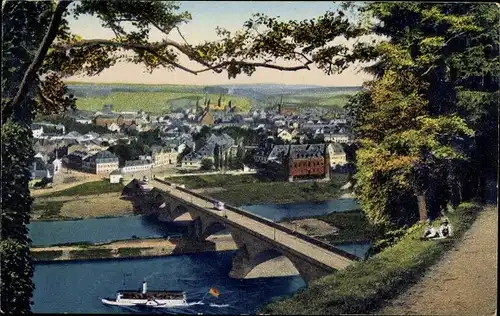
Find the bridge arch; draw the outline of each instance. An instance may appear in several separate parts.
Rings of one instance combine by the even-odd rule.
[[[275,277],[297,275],[302,276],[292,260],[281,252],[273,248],[269,248],[254,255],[250,260],[246,275],[240,275],[247,279],[253,278],[270,277]]]
[[[174,221],[187,213],[188,214],[194,219],[193,214],[190,213],[188,208],[185,206],[181,204],[176,204],[178,205],[173,204],[175,205],[171,205],[171,209],[169,213],[170,213],[170,218]]]
[[[206,240],[209,237],[221,231],[227,230],[227,228],[225,224],[219,221],[214,221],[206,225],[206,226],[203,230],[201,237],[202,240]],[[230,233],[229,230],[228,233]]]

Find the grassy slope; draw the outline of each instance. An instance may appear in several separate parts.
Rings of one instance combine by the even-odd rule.
[[[36,199],[33,205],[33,213],[36,214],[40,214],[40,219],[43,220],[51,219],[60,218],[60,211],[64,204],[64,201],[48,201],[38,202]]]
[[[471,226],[480,210],[480,206],[469,203],[464,203],[452,214],[447,214],[454,228],[454,237],[448,239],[432,241],[419,241],[424,226],[416,225],[409,229],[406,235],[397,244],[366,260],[311,283],[309,287],[297,293],[292,298],[279,299],[272,303],[261,308],[261,312],[273,314],[323,314],[327,315],[344,314],[358,314],[369,313],[382,305],[384,300],[392,298],[417,280],[423,275],[424,271],[439,260],[445,251],[450,249],[454,244],[460,240],[466,230]]]
[[[365,214],[361,211],[350,211],[346,212],[333,213],[317,217],[317,219],[324,221],[333,226],[339,228],[339,233],[336,235],[325,236],[321,239],[326,239],[326,241],[333,244],[337,243],[354,242],[359,242],[372,241],[375,235],[374,230],[367,219]]]
[[[38,198],[43,198],[67,196],[84,196],[91,195],[108,193],[117,192],[121,192],[123,189],[123,184],[112,184],[105,180],[100,181],[88,182],[63,190],[39,196]]]

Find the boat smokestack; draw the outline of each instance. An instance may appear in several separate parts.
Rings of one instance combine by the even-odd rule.
[[[147,285],[146,281],[143,281],[142,288],[142,294],[146,294],[147,290]]]

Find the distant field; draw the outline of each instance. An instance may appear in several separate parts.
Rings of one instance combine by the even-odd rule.
[[[104,104],[112,104],[115,111],[135,111],[142,110],[153,113],[165,113],[177,108],[194,107],[197,97],[204,98],[204,89],[209,87],[200,85],[148,84],[97,83],[66,82],[77,98],[77,108],[81,110],[94,111],[102,110]],[[284,87],[268,91],[267,100],[272,103],[278,102],[281,95],[285,104],[296,107],[314,107],[341,108],[348,102],[348,97],[358,90],[347,89],[331,87],[331,88],[310,89],[292,92]],[[234,91],[240,91],[241,95],[224,95],[224,105],[231,99],[233,104],[240,112],[247,112],[255,101],[251,97],[258,89],[251,86],[246,89],[242,86]],[[219,94],[208,94],[212,105],[216,105]]]
[[[349,98],[354,93],[344,93],[340,94],[326,94],[322,95],[318,94],[308,95],[288,95],[283,97],[283,102],[290,105],[301,107],[320,107],[337,108],[341,108],[347,103]]]
[[[102,110],[104,104],[113,104],[113,111],[136,111],[141,110],[152,113],[165,113],[174,108],[189,106],[195,106],[197,97],[204,98],[203,92],[150,92],[142,91],[140,92],[112,92],[107,95],[98,97],[78,97],[76,102],[77,108],[81,110],[94,111]],[[226,104],[230,99],[238,111],[245,112],[249,110],[251,103],[250,99],[236,96],[226,96]],[[207,96],[211,101],[211,105],[217,105],[218,95],[211,94]],[[202,106],[203,99],[200,103]]]

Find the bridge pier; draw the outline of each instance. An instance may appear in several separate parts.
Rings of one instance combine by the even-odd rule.
[[[243,247],[239,248],[235,254],[232,259],[232,268],[229,274],[230,278],[240,279],[244,279],[256,265],[252,264],[246,249],[246,245],[243,245]]]
[[[277,257],[283,256],[289,259],[295,268],[306,283],[320,278],[336,271],[328,266],[322,266],[306,261],[302,258],[290,253],[285,253],[271,244],[257,239],[253,236],[234,229],[230,229],[233,239],[238,247],[238,249],[232,260],[232,268],[229,274],[231,278],[244,279],[255,268],[261,264]]]
[[[303,259],[290,255],[291,254],[284,255],[275,249],[270,248],[254,255],[251,255],[252,251],[247,250],[253,246],[246,244],[237,250],[237,251],[232,260],[232,268],[229,274],[230,277],[237,279],[243,279],[247,278],[248,274],[259,265],[267,261],[280,256],[284,256],[289,259],[299,274],[307,284],[314,280],[318,279],[335,272],[335,270],[327,267],[320,267],[313,265],[309,262],[305,262]]]

